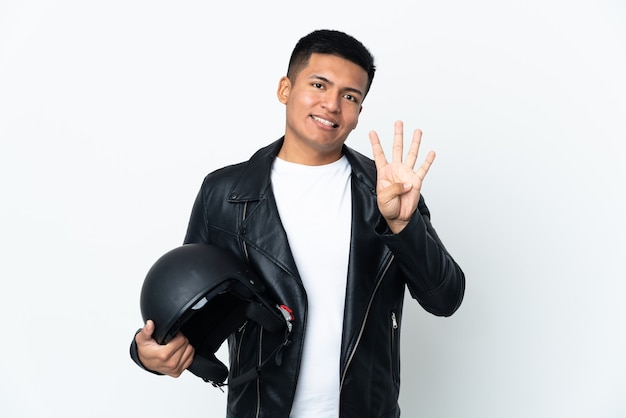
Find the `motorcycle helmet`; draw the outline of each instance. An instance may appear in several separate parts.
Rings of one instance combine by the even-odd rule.
[[[232,254],[216,246],[205,244],[185,244],[162,255],[148,271],[141,290],[140,305],[144,322],[151,318],[155,325],[153,337],[159,344],[166,344],[179,332],[183,333],[195,349],[194,361],[187,370],[216,386],[222,386],[228,375],[228,368],[214,355],[229,335],[249,320],[257,322],[270,332],[285,331],[285,347],[292,328],[293,315],[288,307],[272,303],[265,294],[265,286],[257,275],[244,263]]]

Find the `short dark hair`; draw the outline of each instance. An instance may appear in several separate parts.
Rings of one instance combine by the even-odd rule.
[[[288,66],[287,77],[293,82],[299,71],[307,65],[310,57],[314,53],[335,55],[355,63],[367,72],[368,78],[365,94],[369,91],[376,70],[373,56],[367,48],[359,41],[353,37],[341,31],[324,29],[314,31],[303,37],[298,41],[292,52]]]

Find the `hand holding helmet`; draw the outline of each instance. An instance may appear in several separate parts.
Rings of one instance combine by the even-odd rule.
[[[180,376],[184,370],[190,366],[194,358],[194,354],[195,350],[186,337],[180,332],[171,340],[167,344],[161,345],[152,337],[155,327],[153,320],[148,320],[144,326],[135,338],[137,345],[139,359],[146,368],[153,371],[176,378]]]

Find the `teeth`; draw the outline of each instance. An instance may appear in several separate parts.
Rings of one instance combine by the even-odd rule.
[[[337,127],[338,125],[336,124],[321,118],[314,116],[312,116],[314,120],[315,120],[327,126],[332,127]]]

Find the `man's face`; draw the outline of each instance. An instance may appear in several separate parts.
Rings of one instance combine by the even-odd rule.
[[[338,56],[323,54],[312,54],[307,65],[297,75],[293,83],[286,77],[281,78],[277,94],[280,101],[286,105],[286,122],[285,141],[279,157],[292,162],[311,165],[326,164],[337,160],[341,155],[341,148],[348,135],[357,125],[368,79],[366,71],[356,64]]]

